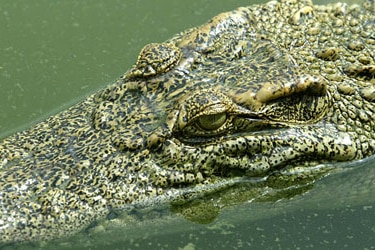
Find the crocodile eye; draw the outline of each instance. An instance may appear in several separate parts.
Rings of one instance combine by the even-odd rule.
[[[220,114],[216,114],[204,115],[198,118],[197,123],[198,126],[202,129],[209,131],[215,130],[221,127],[225,122],[227,118],[227,117],[226,113],[218,113]]]

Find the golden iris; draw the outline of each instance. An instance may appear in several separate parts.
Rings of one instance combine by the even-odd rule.
[[[221,127],[225,122],[227,118],[227,115],[224,113],[219,113],[217,114],[213,114],[200,116],[197,120],[197,123],[199,127],[205,130],[210,131],[215,130]]]

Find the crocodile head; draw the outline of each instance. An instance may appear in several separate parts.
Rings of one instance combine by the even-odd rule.
[[[270,2],[261,9],[243,8],[216,16],[209,23],[181,34],[164,43],[146,45],[140,54],[137,63],[117,84],[103,92],[97,99],[99,106],[94,112],[92,118],[93,126],[109,136],[119,150],[141,166],[148,179],[152,179],[152,184],[158,187],[178,187],[201,183],[209,183],[220,179],[238,176],[264,176],[280,171],[291,173],[305,171],[310,174],[316,165],[320,163],[351,160],[372,154],[374,150],[373,121],[373,95],[374,66],[373,57],[368,56],[369,79],[364,80],[359,70],[363,65],[359,65],[355,71],[356,79],[345,72],[351,54],[344,54],[342,42],[321,19],[328,18],[334,23],[344,22],[343,16],[371,14],[357,8],[348,13],[343,4],[341,16],[335,12],[323,14],[307,3],[298,3],[290,7],[283,3]],[[372,25],[361,27],[371,33],[373,26],[373,20]],[[339,37],[355,36],[349,31]],[[363,50],[371,50],[371,45],[366,45]],[[360,108],[352,101],[360,103]],[[364,95],[366,91],[373,94]]]
[[[297,183],[313,181],[332,168],[322,163],[360,159],[375,153],[375,86],[375,63],[374,2],[368,0],[363,7],[349,7],[344,4],[314,6],[308,1],[273,1],[264,5],[242,8],[216,16],[206,24],[179,34],[165,42],[146,45],[140,53],[136,65],[116,82],[98,93],[25,131],[20,132],[3,140],[0,145],[0,239],[5,242],[39,239],[48,239],[71,233],[108,214],[111,209],[148,205],[172,201],[177,204],[221,189],[220,198],[231,188],[244,187],[226,193],[226,205],[264,195],[261,188],[273,186],[282,191]]]

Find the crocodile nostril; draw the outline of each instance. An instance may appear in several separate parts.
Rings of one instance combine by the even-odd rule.
[[[136,78],[149,77],[165,73],[169,71],[178,63],[180,59],[182,54],[181,49],[177,47],[171,43],[153,43],[145,45],[140,53],[136,64],[133,68],[128,74],[128,78]]]

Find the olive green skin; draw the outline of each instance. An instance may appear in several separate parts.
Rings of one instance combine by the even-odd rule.
[[[335,168],[322,163],[357,160],[375,154],[375,36],[374,1],[367,1],[361,6],[348,6],[342,3],[315,7],[311,2],[290,0],[246,7],[220,14],[206,24],[180,33],[164,43],[146,45],[133,68],[113,84],[66,110],[26,130],[4,139],[0,144],[0,243],[47,240],[73,234],[106,215],[114,209],[125,209],[169,203],[182,204],[196,198],[238,187],[249,178],[259,178],[262,188],[274,187],[281,190],[300,183],[312,183]],[[244,199],[242,191],[233,193],[227,204],[233,204],[251,198],[251,191]],[[253,194],[258,197],[261,191],[257,191]]]

